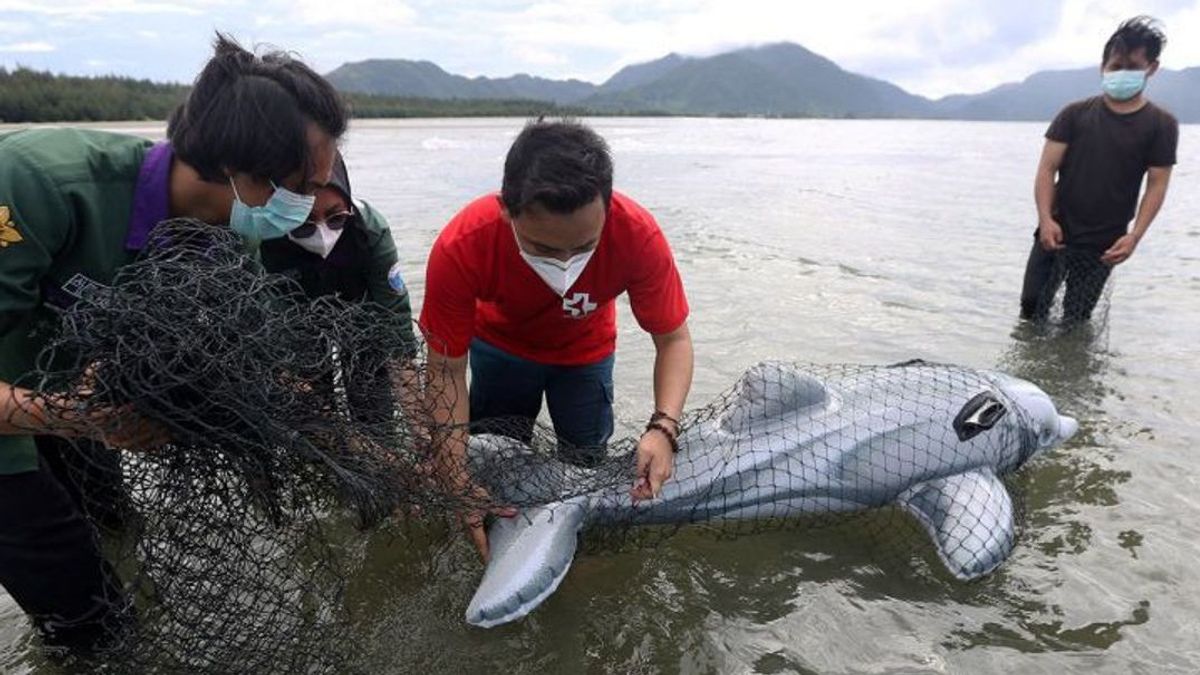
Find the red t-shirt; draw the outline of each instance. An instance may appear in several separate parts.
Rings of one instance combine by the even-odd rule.
[[[451,357],[464,355],[475,336],[511,354],[543,364],[578,365],[600,361],[616,351],[616,297],[627,290],[638,325],[653,335],[675,331],[686,320],[689,310],[682,283],[667,241],[652,216],[632,199],[614,192],[598,245],[580,277],[560,298],[521,257],[510,222],[503,218],[499,194],[486,195],[469,204],[444,228],[431,250],[426,273],[426,288],[420,324],[432,349]]]

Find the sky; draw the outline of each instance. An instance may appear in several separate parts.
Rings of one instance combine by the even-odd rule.
[[[559,79],[576,78],[599,84],[626,65],[654,59],[671,52],[703,56],[741,47],[783,41],[795,42],[829,58],[850,71],[884,79],[927,97],[980,92],[1040,70],[1098,65],[1102,45],[1121,20],[1144,12],[1163,20],[1169,41],[1161,60],[1165,68],[1200,66],[1200,0],[794,0],[563,0],[549,1],[455,0],[0,0],[0,66],[21,65],[68,74],[120,74],[162,81],[190,82],[209,55],[214,30],[226,32],[247,46],[274,47],[293,52],[324,73],[346,62],[374,58],[429,59],[454,74],[504,76],[522,72]]]

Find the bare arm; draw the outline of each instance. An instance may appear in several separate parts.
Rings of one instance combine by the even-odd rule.
[[[428,348],[428,382],[426,388],[425,407],[433,425],[431,438],[435,461],[440,474],[456,486],[460,474],[465,477],[466,448],[468,440],[469,402],[466,380],[467,357],[448,357]]]
[[[1034,196],[1038,215],[1039,240],[1045,250],[1057,250],[1063,247],[1063,237],[1060,224],[1055,221],[1053,214],[1056,175],[1062,164],[1068,144],[1056,141],[1046,140],[1035,176]]]
[[[466,380],[467,357],[447,357],[427,347],[429,378],[425,405],[432,418],[431,440],[433,445],[434,469],[453,499],[461,502],[460,518],[473,544],[486,563],[490,554],[484,523],[485,513],[491,513],[506,517],[516,516],[517,510],[495,504],[486,490],[474,483],[467,466],[467,451],[469,439],[469,398]]]
[[[675,420],[680,418],[691,386],[694,366],[693,346],[688,326],[685,321],[681,326],[669,333],[653,336],[656,352],[654,372],[654,392],[656,409]],[[655,497],[673,473],[674,453],[670,440],[658,429],[648,429],[640,439],[637,451],[637,478],[631,493],[635,499],[647,499]],[[679,428],[670,422],[665,420],[660,422],[666,424],[677,435]]]
[[[1136,216],[1132,233],[1136,239],[1140,241],[1156,217],[1164,203],[1173,167],[1150,167],[1147,176],[1147,185]]]
[[[401,414],[410,427],[412,433],[428,437],[431,425],[428,411],[425,406],[425,391],[422,387],[422,372],[415,363],[415,358],[403,357],[390,361],[387,365],[393,394],[396,398]]]
[[[48,426],[43,414],[39,413],[39,407],[31,391],[17,387],[6,382],[0,381],[0,435],[24,435],[37,432],[49,432]]]
[[[669,333],[653,336],[656,352],[654,371],[654,394],[656,409],[666,413],[675,419],[680,419],[692,383],[694,363],[693,346],[688,326],[685,321],[679,328]]]
[[[47,396],[0,380],[0,435],[51,435],[67,438],[90,438],[114,447],[132,449],[147,449],[159,446],[170,440],[164,428],[137,415],[129,405],[113,409],[90,409],[85,417],[76,417],[62,401],[54,401]]]
[[[1146,188],[1140,203],[1132,231],[1119,239],[1102,255],[1101,260],[1110,265],[1120,264],[1131,256],[1160,210],[1164,202],[1172,170],[1170,166],[1163,167],[1150,167],[1147,174]]]

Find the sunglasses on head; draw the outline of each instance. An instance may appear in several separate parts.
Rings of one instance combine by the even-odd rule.
[[[292,230],[290,234],[295,238],[306,238],[314,234],[320,224],[324,223],[329,230],[336,231],[343,229],[348,222],[353,216],[353,211],[342,211],[329,215],[322,219],[311,219]]]

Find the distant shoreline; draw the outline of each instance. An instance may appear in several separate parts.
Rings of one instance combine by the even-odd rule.
[[[135,124],[161,125],[186,98],[191,87],[179,84],[164,84],[118,76],[82,77],[60,75],[20,68],[9,72],[0,66],[0,128],[34,125]],[[849,120],[944,119],[925,116],[740,112],[671,112],[658,110],[610,109],[564,104],[532,99],[477,99],[459,98],[443,99],[371,95],[342,91],[353,120],[532,118],[540,117],[617,118],[758,119],[803,120]]]
[[[567,116],[582,119],[635,119],[718,120],[795,121],[852,121],[856,123],[876,123],[880,121],[912,121],[916,123],[1014,124],[1048,124],[1050,120],[985,120],[942,118],[852,118],[800,117],[796,115],[779,115],[775,118],[768,115],[691,115],[585,113]],[[0,132],[37,127],[53,127],[68,126],[83,129],[105,129],[109,127],[119,127],[131,129],[138,127],[166,127],[168,120],[136,119],[121,120],[69,120],[23,121],[16,123],[0,120]],[[399,121],[480,120],[529,120],[540,115],[403,115],[399,117],[352,117],[349,124],[355,125],[390,124]],[[1180,126],[1196,126],[1184,124]]]
[[[588,118],[821,119],[1031,122],[1046,123],[1071,101],[1098,95],[1093,69],[1037,72],[1021,83],[1012,83],[976,94],[959,94],[931,100],[911,96],[889,84],[840,71],[810,96],[776,96],[780,91],[796,89],[777,78],[750,86],[718,68],[699,83],[673,82],[672,88],[642,92],[647,83],[613,94],[585,96],[560,89],[569,83],[545,80],[465,78],[444,72],[433,63],[390,61],[382,74],[394,79],[414,68],[434,80],[423,85],[393,91],[423,91],[424,95],[369,94],[361,92],[381,89],[368,85],[378,79],[342,76],[345,82],[335,83],[355,119],[434,119],[568,117]],[[114,75],[95,77],[61,75],[20,67],[9,71],[0,65],[0,124],[29,124],[133,121],[151,123],[165,119],[189,96],[190,84],[162,83]],[[1200,123],[1200,111],[1192,94],[1200,84],[1200,67],[1177,71],[1163,70],[1150,97],[1185,124]],[[798,46],[781,44],[760,53],[755,59],[776,52],[775,76],[819,57]],[[497,86],[479,91],[480,80]],[[328,75],[331,79],[348,65]]]

